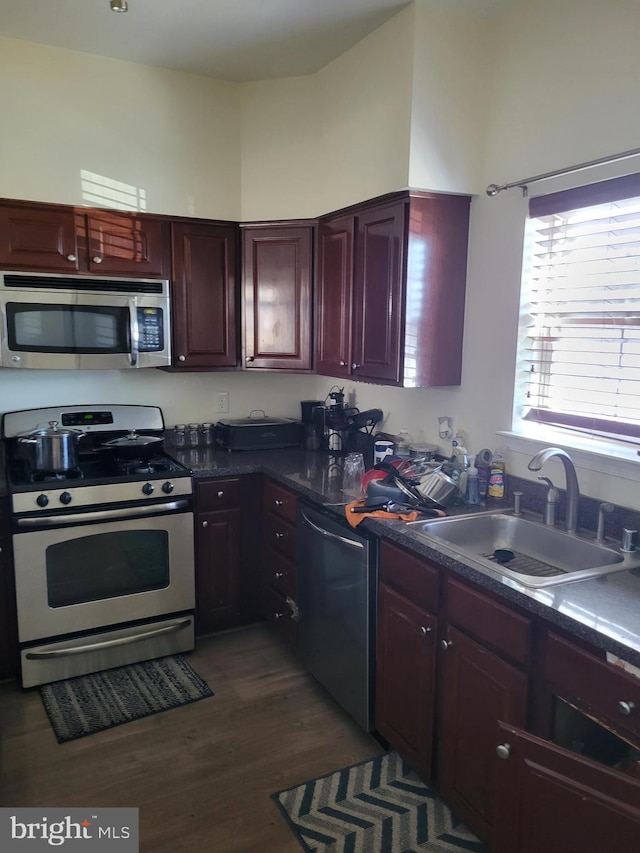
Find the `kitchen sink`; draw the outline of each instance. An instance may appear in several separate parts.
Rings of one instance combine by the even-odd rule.
[[[570,534],[556,528],[544,525],[539,521],[503,512],[490,512],[425,521],[410,522],[408,526],[413,532],[426,540],[435,539],[450,546],[452,550],[481,562],[492,571],[516,581],[526,587],[541,588],[592,578],[640,567],[640,554],[636,552],[622,552],[613,546],[600,544],[576,534]]]

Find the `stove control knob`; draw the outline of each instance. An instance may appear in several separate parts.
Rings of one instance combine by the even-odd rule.
[[[68,492],[66,491],[61,494],[59,499],[62,504],[66,505],[70,504],[72,500],[72,495]]]
[[[142,492],[147,496],[151,495],[154,491],[154,487],[151,483],[147,482],[142,488]]]
[[[168,481],[162,485],[162,491],[167,494],[170,494],[174,489],[174,484]]]
[[[45,507],[49,504],[49,499],[47,495],[43,494],[40,494],[36,499],[36,503],[41,507]]]

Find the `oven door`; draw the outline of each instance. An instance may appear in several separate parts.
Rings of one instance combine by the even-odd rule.
[[[195,605],[193,516],[189,501],[175,501],[152,506],[112,509],[84,514],[29,518],[24,521],[46,527],[13,534],[19,637],[22,643],[81,632],[193,609]]]

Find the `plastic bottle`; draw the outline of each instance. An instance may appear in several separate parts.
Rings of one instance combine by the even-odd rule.
[[[473,455],[470,459],[470,465],[467,471],[467,481],[466,502],[471,505],[476,505],[480,503],[478,470],[475,465],[475,458]]]
[[[397,436],[398,440],[396,444],[395,455],[404,458],[408,458],[411,454],[412,437],[406,428],[399,431]]]
[[[487,494],[488,498],[496,501],[503,500],[505,495],[505,465],[502,452],[497,450],[493,456],[490,469]]]

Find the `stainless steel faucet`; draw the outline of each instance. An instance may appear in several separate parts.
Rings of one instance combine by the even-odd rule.
[[[539,471],[548,460],[554,457],[558,457],[564,466],[566,482],[566,513],[565,526],[568,533],[575,533],[577,529],[578,508],[580,497],[578,481],[574,465],[569,455],[562,448],[551,447],[540,451],[529,461],[528,468],[532,471]]]

